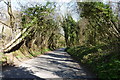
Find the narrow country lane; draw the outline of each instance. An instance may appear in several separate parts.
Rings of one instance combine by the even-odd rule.
[[[77,79],[92,78],[95,76],[92,76],[86,72],[84,70],[77,62],[72,59],[68,53],[64,52],[64,50],[62,47],[61,49],[53,51],[51,51],[45,54],[41,55],[40,56],[33,59],[31,59],[27,61],[22,62],[19,66],[20,67],[16,67],[10,70],[7,70],[3,72],[3,78],[14,78],[12,79],[16,78],[18,79],[22,78],[27,79],[29,80],[34,78],[41,79],[68,79],[66,78]]]

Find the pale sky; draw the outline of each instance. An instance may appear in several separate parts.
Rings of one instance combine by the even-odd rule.
[[[68,9],[67,6],[67,3],[71,1],[74,1],[72,2],[77,1],[75,0],[11,0],[12,4],[12,7],[15,11],[18,7],[18,10],[20,8],[18,4],[18,2],[19,2],[24,5],[28,3],[28,2],[35,3],[33,2],[45,4],[47,1],[53,2],[57,2],[61,4],[62,4],[61,8],[59,12],[60,12],[64,15],[65,14],[67,9]],[[111,1],[112,2],[116,2],[120,1],[120,0],[92,0],[93,1],[100,1],[107,2]],[[79,15],[77,14],[75,13],[77,12],[71,12],[72,14],[72,16],[74,19],[76,21]],[[0,10],[1,12],[1,7],[5,7],[4,8],[7,6],[3,3],[5,2],[0,2]],[[84,1],[82,0],[77,0],[79,2]],[[68,8],[71,9],[73,8]],[[90,1],[92,1],[90,0],[88,0]],[[0,30],[1,30],[1,29],[0,28]]]
[[[76,1],[81,2],[82,1],[86,1],[84,0],[11,0],[12,4],[12,6],[13,10],[20,9],[20,6],[18,4],[19,1],[22,5],[26,5],[29,1],[29,3],[35,3],[36,2],[37,3],[44,4],[48,1],[53,2],[57,2],[61,4],[62,4],[60,11],[63,15],[65,14],[67,9],[72,9],[72,6],[71,8],[67,8],[67,3],[72,1],[74,3]],[[87,0],[90,1],[98,1],[107,2],[111,1],[112,2],[116,2],[120,1],[120,0]],[[74,19],[76,19],[78,15],[73,12],[72,14]],[[2,2],[0,2],[0,7],[6,7],[6,5]]]

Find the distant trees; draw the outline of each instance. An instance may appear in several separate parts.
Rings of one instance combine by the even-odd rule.
[[[71,46],[75,45],[77,42],[76,38],[77,40],[77,34],[78,36],[77,32],[77,28],[76,23],[71,16],[72,15],[67,14],[63,19],[61,27],[62,26],[63,27],[65,38],[66,44],[68,47]]]

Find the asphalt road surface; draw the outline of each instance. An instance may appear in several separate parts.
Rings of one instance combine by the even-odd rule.
[[[13,79],[17,80],[20,79],[20,80],[22,79],[26,80],[26,79],[30,80],[31,79],[42,80],[46,80],[46,79],[50,80],[54,79],[55,80],[64,80],[62,79],[66,80],[70,79],[74,80],[73,79],[79,80],[77,79],[90,79],[94,78],[94,76],[85,71],[76,61],[72,59],[68,53],[64,52],[64,48],[59,49],[54,51],[51,51],[33,59],[27,60],[28,61],[23,61],[18,67],[14,67],[13,69],[6,70],[2,73],[3,79],[4,80],[4,79],[8,79],[12,80]]]

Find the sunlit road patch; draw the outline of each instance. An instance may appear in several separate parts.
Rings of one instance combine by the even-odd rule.
[[[64,49],[60,49],[58,50],[49,52],[39,56],[40,57],[37,57],[33,59],[31,59],[27,61],[22,62],[19,66],[19,67],[16,68],[9,71],[7,71],[3,72],[3,77],[12,78],[39,78],[43,79],[54,78],[70,78],[74,79],[89,78],[94,77],[92,76],[86,72],[84,70],[77,62],[72,59],[68,53],[64,52]],[[11,74],[8,74],[9,73]]]

